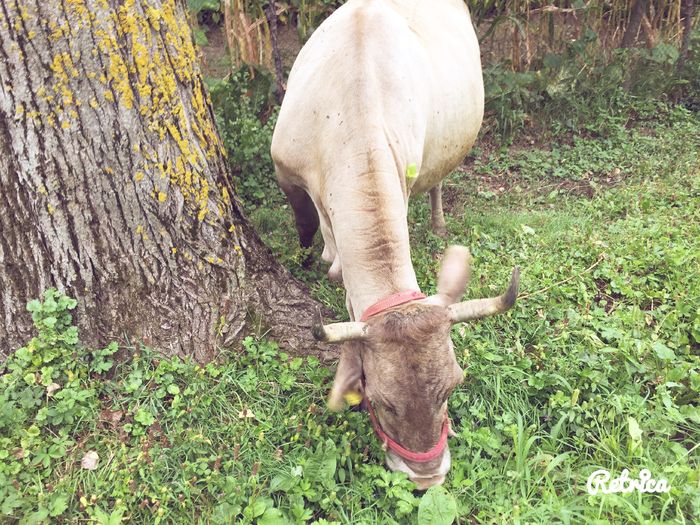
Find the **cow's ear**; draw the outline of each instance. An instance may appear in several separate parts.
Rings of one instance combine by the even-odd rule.
[[[444,254],[437,286],[438,294],[444,306],[448,306],[459,301],[463,295],[470,277],[471,269],[471,256],[469,251],[466,247],[454,245],[449,247]]]
[[[360,349],[354,344],[350,343],[346,343],[341,350],[341,355],[336,372],[332,389],[328,401],[329,408],[334,411],[339,411],[343,409],[345,402],[352,405],[357,404],[361,401],[363,396],[362,381],[362,363]]]

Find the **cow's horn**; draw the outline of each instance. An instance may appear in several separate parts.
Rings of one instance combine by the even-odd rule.
[[[448,307],[450,317],[453,323],[463,322],[468,320],[477,319],[504,312],[513,306],[518,294],[520,268],[516,266],[513,270],[509,286],[505,293],[497,297],[471,300],[454,304]]]
[[[351,340],[365,339],[368,334],[368,325],[363,322],[341,322],[326,325],[318,324],[313,327],[312,331],[315,338],[320,341],[328,343],[336,343]]]

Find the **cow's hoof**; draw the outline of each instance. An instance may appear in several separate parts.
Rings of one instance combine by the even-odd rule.
[[[311,248],[306,248],[302,247],[299,255],[299,259],[300,265],[303,269],[307,270],[311,268],[314,263],[314,259],[313,254]]]

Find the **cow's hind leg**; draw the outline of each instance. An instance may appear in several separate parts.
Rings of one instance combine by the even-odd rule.
[[[319,226],[319,219],[317,211],[311,198],[305,190],[297,186],[292,185],[280,184],[283,191],[287,197],[292,208],[295,218],[296,228],[298,233],[300,245],[302,249],[307,250],[312,246],[314,236]],[[307,267],[311,264],[312,260],[310,253],[306,253],[302,261],[302,266]]]
[[[429,193],[431,208],[431,223],[433,232],[437,235],[441,237],[447,236],[447,232],[442,203],[442,188],[441,190],[442,183],[440,183],[431,189]]]

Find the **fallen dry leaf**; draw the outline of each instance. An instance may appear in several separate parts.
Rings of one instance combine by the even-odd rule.
[[[81,468],[88,470],[96,470],[99,459],[99,454],[95,451],[88,451],[84,456],[81,461]]]
[[[238,417],[242,419],[245,418],[254,418],[255,416],[253,412],[249,409],[245,408],[239,412]]]
[[[52,383],[46,387],[47,395],[50,396],[56,391],[60,389],[61,387],[60,385],[54,382],[55,383]]]
[[[119,422],[122,418],[125,412],[121,410],[115,410],[103,409],[100,414],[100,418],[101,420],[111,424],[115,424]]]

